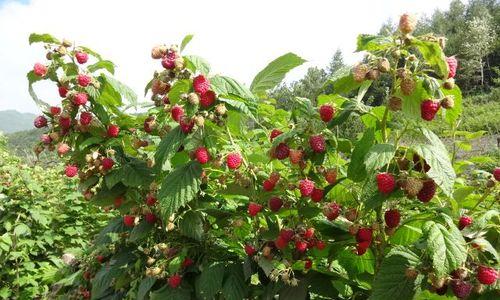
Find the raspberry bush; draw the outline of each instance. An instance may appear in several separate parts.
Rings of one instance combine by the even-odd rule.
[[[498,236],[498,184],[491,171],[474,170],[474,161],[455,161],[439,138],[427,127],[430,122],[447,122],[454,137],[470,134],[456,130],[462,109],[460,88],[453,81],[459,62],[443,55],[444,37],[412,36],[416,22],[410,15],[403,15],[398,30],[391,36],[359,35],[356,49],[367,54],[362,62],[333,76],[324,89],[334,91],[314,99],[295,98],[287,110],[280,109],[266,93],[282,81],[287,72],[305,61],[291,52],[278,58],[257,74],[249,88],[226,76],[211,74],[209,64],[199,56],[183,54],[192,36],[187,36],[179,46],[158,45],[152,49],[151,58],[158,60],[158,69],[144,91],[151,97],[151,103],[137,103],[137,95],[113,77],[114,65],[89,48],[58,40],[47,34],[30,36],[30,42],[43,42],[47,51],[47,63],[37,63],[28,75],[30,92],[45,113],[34,121],[36,127],[47,127],[47,134],[35,151],[65,149],[60,154],[66,165],[65,175],[79,181],[80,190],[96,205],[119,213],[94,240],[88,254],[66,270],[68,276],[58,284],[58,293],[71,298],[184,299],[271,299],[278,295],[280,299],[339,298],[401,299],[428,298],[435,294],[492,297],[496,293],[498,256],[495,246]],[[366,106],[364,98],[372,83],[383,76],[391,79],[389,96],[381,107]],[[38,80],[52,80],[62,99],[60,108],[52,108],[37,97],[32,86]],[[366,129],[354,140],[338,138],[338,127],[351,116],[360,118]],[[142,106],[142,113],[128,113],[129,107]]]

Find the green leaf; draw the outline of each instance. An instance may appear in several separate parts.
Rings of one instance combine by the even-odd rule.
[[[374,143],[375,141],[374,128],[370,128],[366,130],[363,136],[356,144],[351,156],[351,162],[349,165],[347,173],[348,177],[354,181],[357,182],[363,181],[367,174],[366,169],[364,158]]]
[[[123,166],[121,172],[121,180],[126,186],[133,187],[145,186],[150,184],[154,179],[152,171],[147,165],[146,162],[137,159],[133,159]]]
[[[453,193],[453,187],[456,176],[446,148],[437,135],[427,128],[420,128],[420,132],[426,139],[429,143],[419,143],[413,146],[413,148],[419,156],[423,157],[430,166],[431,168],[426,174],[431,178],[439,185],[445,194],[451,197]]]
[[[245,283],[243,270],[241,264],[235,264],[237,263],[227,266],[223,286],[223,295],[226,300],[238,300],[245,299],[247,292],[248,285]]]
[[[390,251],[388,255],[384,259],[373,283],[373,289],[369,300],[386,300],[388,299],[409,300],[413,299],[414,295],[419,291],[419,286],[423,276],[419,276],[415,279],[411,279],[404,275],[407,268],[416,266],[420,264],[420,260],[417,254],[413,253],[410,249],[401,246],[397,246]]]
[[[370,148],[368,152],[365,156],[365,161],[366,169],[369,174],[382,167],[390,163],[390,162],[394,156],[395,152],[395,147],[391,144],[375,144]]]
[[[154,225],[149,223],[144,220],[142,220],[138,225],[134,227],[131,233],[130,232],[129,241],[130,241],[135,243],[140,241],[147,237],[152,229],[153,229]]]
[[[119,107],[123,105],[122,98],[119,92],[111,85],[103,73],[99,77],[101,84],[99,97],[95,98],[96,102],[101,105],[108,109]]]
[[[18,236],[29,235],[31,232],[30,228],[25,224],[24,223],[20,223],[15,226],[13,233]]]
[[[464,263],[467,258],[467,250],[465,246],[465,241],[460,231],[454,226],[448,229],[442,225],[433,221],[428,221],[424,226],[423,230],[427,241],[427,249],[430,254],[434,271],[439,278],[442,277],[456,269]]]
[[[351,73],[351,67],[345,67],[340,69],[335,72],[326,82],[324,87],[332,86],[334,93],[339,94],[347,95],[352,91],[360,87],[361,83],[355,81]]]
[[[109,83],[113,88],[117,92],[128,100],[130,104],[136,104],[137,102],[137,95],[132,89],[116,79],[105,74],[101,74],[101,78],[102,76],[108,84]]]
[[[203,224],[203,217],[200,212],[192,211],[190,210],[185,213],[179,223],[179,227],[181,234],[196,240],[200,241],[202,238],[204,233]]]
[[[40,42],[47,43],[60,44],[61,42],[50,34],[41,34],[32,33],[29,37],[29,42],[30,46],[31,44]]]
[[[161,169],[164,163],[172,157],[177,151],[182,144],[186,136],[181,130],[182,129],[178,126],[173,129],[165,136],[162,139],[157,148],[155,155],[155,160],[156,168]]]
[[[219,101],[226,103],[229,107],[246,115],[254,120],[256,120],[256,118],[247,105],[244,101],[245,100],[238,97],[233,96],[232,99],[224,98],[219,98]]]
[[[169,92],[168,93],[168,97],[171,103],[174,104],[178,103],[181,100],[180,97],[183,93],[188,93],[191,87],[191,84],[189,80],[177,80],[172,86]]]
[[[201,181],[201,176],[202,170],[201,165],[197,162],[190,162],[180,167],[179,167],[166,176],[162,183],[159,193],[159,199],[163,216],[167,217],[176,212],[181,207],[185,205],[193,199],[198,192]]]
[[[253,102],[257,101],[255,97],[249,89],[235,80],[229,77],[217,75],[211,78],[210,77],[211,86],[214,92],[218,95],[235,95],[246,100],[251,100],[249,101]]]
[[[446,61],[446,58],[441,48],[437,42],[424,41],[417,39],[412,40],[412,44],[417,47],[417,48],[422,55],[425,60],[434,70],[441,79],[447,79],[448,73],[448,65]]]
[[[98,53],[91,49],[87,47],[83,46],[79,46],[79,48],[81,48],[84,52],[93,56],[99,60],[102,60],[101,54],[100,56]]]
[[[190,35],[186,35],[183,39],[180,45],[180,51],[181,53],[192,39],[194,35],[192,34],[188,34]]]
[[[218,262],[212,264],[206,268],[204,268],[196,282],[196,294],[199,299],[214,299],[217,293],[221,292],[224,276],[225,267],[223,263]]]
[[[28,89],[29,94],[36,104],[39,107],[44,111],[48,111],[50,107],[50,105],[39,98],[33,88],[33,83],[39,80],[40,80],[40,78],[34,75],[33,71],[31,71],[27,73],[27,77],[29,82]]]
[[[147,294],[152,287],[155,283],[156,282],[156,278],[154,277],[145,277],[141,282],[138,289],[137,296],[137,300],[141,300],[145,299]]]
[[[165,287],[150,293],[150,300],[167,300],[165,299],[172,300],[191,300],[191,294],[189,290],[180,288],[172,288],[167,285],[163,286]]]
[[[307,61],[293,53],[287,53],[271,62],[261,71],[256,75],[251,84],[250,89],[253,93],[258,93],[265,92],[273,88],[279,84],[284,78],[287,73],[294,68],[303,64],[303,63]]]
[[[115,66],[114,63],[108,60],[101,60],[87,67],[88,71],[93,73],[94,72],[98,70],[103,69],[107,70],[109,73],[114,74],[115,70]]]
[[[347,270],[350,275],[355,275],[365,273],[374,274],[375,270],[375,258],[370,248],[364,255],[360,256],[355,254],[349,249],[345,249],[338,254],[337,258],[340,264]]]
[[[183,57],[188,60],[188,64],[191,63],[193,67],[192,71],[195,72],[197,71],[207,76],[210,72],[210,66],[208,62],[203,58],[199,56],[193,55],[188,55]]]
[[[366,34],[360,34],[357,38],[357,52],[362,51],[368,51],[372,52],[386,49],[392,46],[393,44],[392,38],[387,36],[382,36]]]

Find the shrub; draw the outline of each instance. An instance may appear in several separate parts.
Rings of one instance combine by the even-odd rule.
[[[485,270],[483,282],[490,282],[492,271],[478,266],[497,266],[497,253],[490,242],[498,238],[498,212],[493,207],[498,187],[489,170],[471,172],[467,163],[453,165],[444,144],[427,126],[435,118],[455,127],[462,111],[461,89],[453,83],[455,61],[444,56],[442,39],[432,36],[412,36],[416,21],[407,14],[401,18],[400,30],[391,36],[359,35],[356,50],[368,52],[367,60],[330,80],[334,94],[319,96],[317,105],[331,105],[336,111],[332,120],[324,123],[310,99],[295,97],[287,110],[278,109],[265,93],[281,82],[288,70],[305,61],[291,52],[276,59],[257,75],[249,88],[226,76],[210,74],[210,66],[203,58],[182,53],[191,37],[186,37],[179,47],[156,46],[152,51],[152,58],[161,60],[162,70],[156,72],[146,88],[154,105],[145,114],[126,113],[126,101],[135,106],[136,94],[110,75],[113,65],[88,48],[79,46],[61,51],[66,45],[49,35],[31,35],[30,42],[44,42],[51,53],[49,66],[38,65],[28,75],[31,84],[41,79],[51,80],[63,88],[61,112],[44,109],[48,132],[37,151],[51,150],[63,142],[72,149],[63,155],[66,177],[79,177],[81,189],[99,206],[118,210],[121,215],[110,221],[78,264],[67,269],[69,285],[58,291],[68,297],[162,299],[240,299],[251,298],[270,299],[278,295],[284,299],[332,298],[411,299],[416,296],[427,297],[429,293],[494,294],[494,286],[480,286],[475,276],[478,270]],[[392,77],[390,99],[379,99],[386,105],[374,107],[363,105],[366,92],[382,73]],[[353,116],[361,120],[366,129],[353,140],[336,136],[337,127]],[[84,52],[92,58],[76,64],[72,58]],[[81,73],[92,77],[81,84]],[[43,118],[38,116],[37,126],[45,125]],[[250,121],[254,130],[246,130]]]

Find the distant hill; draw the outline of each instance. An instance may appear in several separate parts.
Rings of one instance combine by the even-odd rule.
[[[23,113],[13,110],[5,110],[0,112],[0,131],[4,133],[11,133],[26,130],[33,129],[33,121],[36,115],[31,113]]]

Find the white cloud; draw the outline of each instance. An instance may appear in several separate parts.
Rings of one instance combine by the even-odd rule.
[[[35,0],[26,5],[7,0],[0,9],[0,110],[11,109],[27,112],[39,111],[28,96],[25,74],[38,61],[45,61],[42,46],[29,46],[27,40],[30,32],[49,33],[61,38],[65,37],[92,48],[117,64],[117,78],[130,85],[139,95],[155,69],[159,68],[159,62],[151,60],[149,54],[152,46],[159,43],[178,43],[185,34],[192,33],[195,37],[187,49],[188,53],[200,55],[209,61],[214,72],[231,76],[240,81],[249,84],[254,75],[271,60],[289,51],[296,53],[310,62],[290,75],[296,78],[310,65],[326,65],[337,47],[342,49],[349,62],[354,62],[357,56],[353,54],[357,33],[376,33],[381,24],[390,18],[396,20],[401,13],[431,14],[435,9],[447,9],[450,0],[429,0],[411,1],[395,0],[373,1],[322,1],[270,0],[236,1],[232,0],[208,1],[199,0],[169,1]],[[37,90],[44,100],[55,105],[59,100],[55,88],[48,85],[38,85]]]

